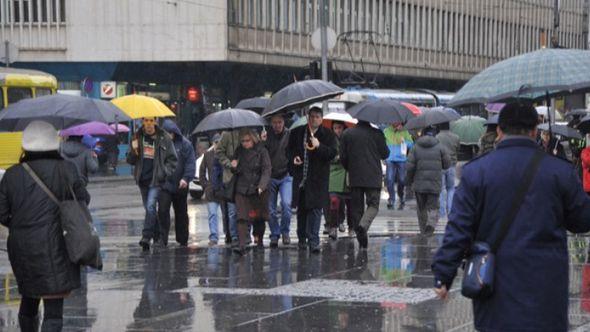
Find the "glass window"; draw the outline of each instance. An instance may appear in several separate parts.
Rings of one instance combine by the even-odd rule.
[[[32,98],[32,90],[29,88],[18,88],[10,87],[7,89],[8,103],[9,104],[11,104],[27,98]]]
[[[35,91],[35,96],[38,97],[49,95],[51,95],[52,94],[51,89],[47,88],[36,88]]]

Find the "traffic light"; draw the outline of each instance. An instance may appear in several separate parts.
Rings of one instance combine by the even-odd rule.
[[[310,78],[315,79],[322,79],[321,62],[322,61],[316,60],[309,62],[309,66]],[[333,79],[333,62],[328,60],[327,67],[328,81],[332,81]]]

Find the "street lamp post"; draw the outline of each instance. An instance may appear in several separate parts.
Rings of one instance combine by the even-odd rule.
[[[327,54],[328,50],[327,41],[327,32],[328,16],[327,18],[328,11],[327,4],[327,0],[321,0],[321,13],[320,17],[321,33],[321,68],[322,80],[328,81]]]

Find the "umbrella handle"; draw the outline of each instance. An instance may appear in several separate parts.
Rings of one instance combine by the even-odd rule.
[[[316,149],[311,143],[312,142],[305,142],[305,148],[310,151],[312,151]],[[309,116],[308,114],[308,119],[307,124],[309,132],[311,136],[311,138],[315,138],[314,134],[311,128]]]

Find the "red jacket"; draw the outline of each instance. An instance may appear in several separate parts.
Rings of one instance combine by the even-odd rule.
[[[590,192],[590,147],[587,147],[582,150],[581,156],[583,172],[583,183],[584,191],[589,192]]]

